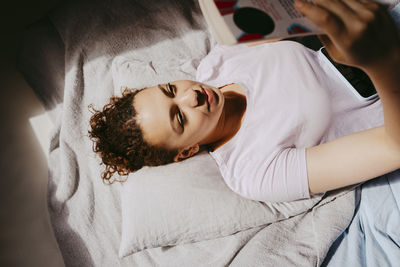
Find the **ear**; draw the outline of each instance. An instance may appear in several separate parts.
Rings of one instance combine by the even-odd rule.
[[[197,144],[193,146],[185,149],[181,149],[178,153],[174,158],[174,161],[177,162],[190,157],[194,155],[198,152],[200,148],[198,144]]]

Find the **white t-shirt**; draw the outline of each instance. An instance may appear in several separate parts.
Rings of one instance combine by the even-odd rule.
[[[233,138],[210,154],[216,161],[227,185],[235,192],[247,198],[260,201],[288,201],[310,197],[309,195],[305,149],[351,133],[383,125],[383,114],[380,100],[360,101],[345,86],[342,80],[333,72],[322,58],[322,54],[309,49],[295,42],[284,41],[249,47],[245,44],[233,46],[216,46],[200,63],[197,73],[197,81],[217,87],[231,83],[238,83],[245,89],[247,106],[240,129]]]

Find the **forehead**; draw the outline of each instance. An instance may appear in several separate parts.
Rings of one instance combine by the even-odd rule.
[[[143,90],[136,95],[133,102],[136,112],[136,119],[138,124],[142,131],[145,141],[153,145],[166,145],[173,136],[175,132],[171,129],[169,112],[170,106],[168,99],[160,90],[157,85],[153,87],[150,87]]]

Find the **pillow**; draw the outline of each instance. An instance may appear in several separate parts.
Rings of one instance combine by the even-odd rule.
[[[164,246],[171,246],[222,237],[247,229],[267,224],[299,214],[306,211],[312,207],[319,201],[321,197],[285,203],[264,203],[243,198],[229,189],[223,180],[215,162],[208,153],[205,152],[181,162],[157,167],[145,167],[138,171],[129,175],[128,179],[123,185],[121,196],[122,216],[122,233],[119,256],[123,257],[148,248],[154,248]]]
[[[139,59],[128,59],[123,56],[118,56],[113,60],[112,71],[114,86],[114,93],[117,95],[121,93],[121,89],[127,87],[133,89],[139,89],[156,85],[161,83],[165,83],[174,80],[190,80],[194,78],[193,73],[195,73],[200,60],[198,59],[193,59],[188,61],[184,60],[176,60],[168,62],[147,61],[143,61]]]

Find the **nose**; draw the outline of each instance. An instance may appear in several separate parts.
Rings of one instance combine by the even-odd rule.
[[[188,89],[190,90],[186,90],[181,97],[179,97],[177,101],[179,102],[178,104],[193,108],[199,106],[203,105],[205,101],[205,97],[201,91],[193,89]]]

